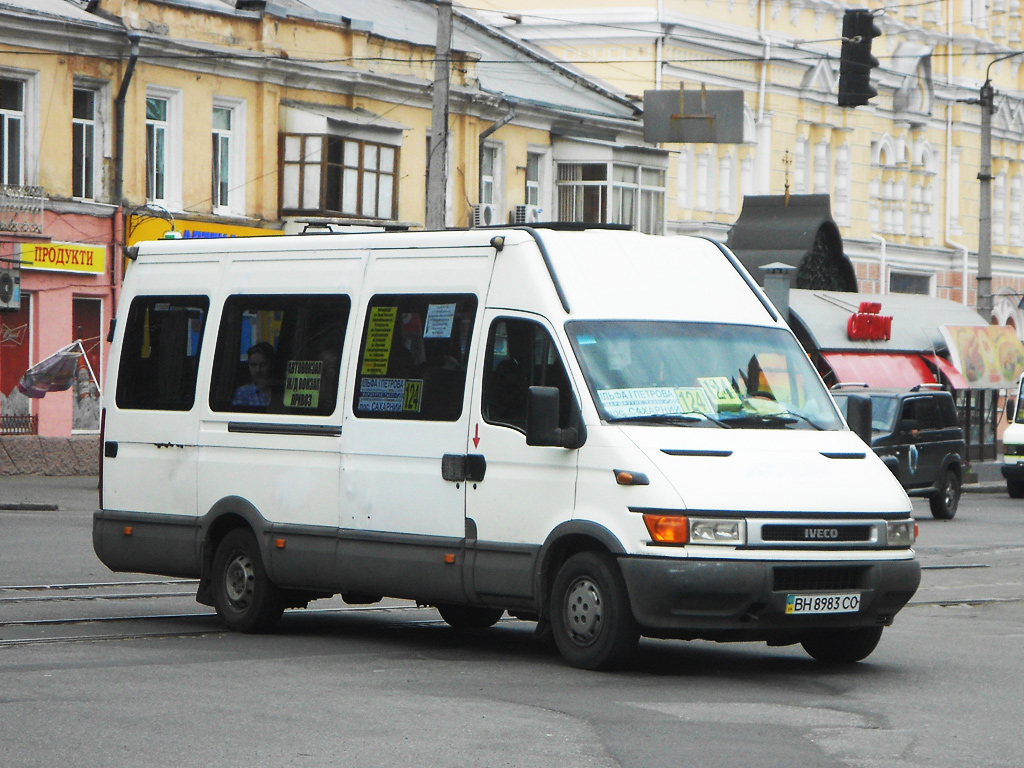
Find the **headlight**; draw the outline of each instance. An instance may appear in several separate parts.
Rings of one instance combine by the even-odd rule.
[[[694,518],[681,515],[669,515],[645,513],[643,518],[652,540],[659,544],[690,544],[732,546],[743,546],[746,542],[746,524],[744,519]]]
[[[916,539],[917,529],[916,521],[912,520],[890,521],[886,523],[887,535],[886,546],[891,547],[908,547],[912,546]]]
[[[690,518],[690,543],[695,544],[701,544],[739,546],[746,544],[746,530],[745,521],[741,519],[708,519]]]

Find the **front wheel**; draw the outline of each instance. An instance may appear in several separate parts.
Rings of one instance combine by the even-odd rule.
[[[929,502],[933,518],[948,520],[954,517],[957,510],[961,492],[961,485],[957,474],[951,469],[946,469],[939,492],[929,498]]]
[[[452,628],[462,630],[487,629],[497,623],[504,614],[504,610],[472,606],[443,604],[435,606],[444,621]]]
[[[869,656],[876,647],[882,636],[883,627],[862,627],[864,628],[846,629],[818,630],[807,635],[802,639],[801,644],[807,653],[817,661],[833,664],[848,664],[858,662]]]
[[[212,586],[214,605],[219,616],[230,629],[241,632],[252,633],[267,631],[275,625],[283,613],[285,602],[285,595],[269,578],[265,570],[256,537],[248,528],[239,528],[231,531],[223,538],[215,553],[213,563]]]
[[[570,665],[584,669],[611,669],[621,666],[634,652],[641,635],[632,613],[624,580],[613,558],[605,552],[589,551],[575,554],[563,564],[554,581],[550,604],[551,629],[559,652]]]

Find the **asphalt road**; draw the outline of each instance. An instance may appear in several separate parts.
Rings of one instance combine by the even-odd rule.
[[[0,478],[0,512],[0,766],[601,766],[768,766],[925,768],[999,767],[1020,765],[1020,696],[1024,683],[1024,506],[996,493],[965,495],[956,520],[933,521],[925,503],[915,502],[920,524],[918,548],[924,569],[922,588],[866,662],[843,669],[824,668],[796,648],[644,640],[634,665],[615,674],[582,672],[565,666],[554,651],[532,639],[532,624],[507,619],[484,632],[458,633],[446,627],[433,610],[395,601],[369,608],[346,607],[332,599],[287,615],[274,636],[247,636],[224,632],[208,609],[192,601],[193,583],[108,572],[91,553],[91,514],[95,501],[95,479]]]

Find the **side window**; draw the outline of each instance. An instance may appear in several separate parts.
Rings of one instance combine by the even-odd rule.
[[[525,432],[527,395],[530,386],[552,386],[560,389],[560,427],[568,427],[576,404],[566,371],[548,331],[538,323],[525,319],[499,318],[492,325],[489,333],[482,393],[482,408],[485,420],[491,423],[509,426]]]
[[[476,296],[463,294],[408,294],[404,295],[376,295],[369,301],[360,349],[353,407],[355,414],[360,417],[442,421],[457,421],[462,414],[469,350],[477,304]]]
[[[215,411],[324,416],[334,413],[338,392],[340,365],[351,302],[346,295],[234,295],[226,300],[219,331],[210,392],[210,408]]]
[[[906,401],[903,408],[902,419],[911,419],[917,421],[919,429],[935,429],[939,427],[938,420],[938,416],[933,401],[926,398],[914,398]]]
[[[194,405],[198,365],[209,301],[206,296],[140,296],[133,299],[128,315],[119,364],[116,395],[117,407],[124,409],[187,411]]]

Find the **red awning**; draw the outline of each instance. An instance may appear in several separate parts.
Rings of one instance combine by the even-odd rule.
[[[922,357],[916,354],[872,353],[849,353],[827,352],[822,354],[827,363],[832,367],[838,383],[863,383],[873,387],[888,387],[906,389],[923,383],[934,384],[936,379]]]
[[[947,378],[954,389],[964,389],[969,388],[969,384],[960,372],[948,361],[937,355],[930,355],[926,358],[928,362],[936,366],[943,375]]]

